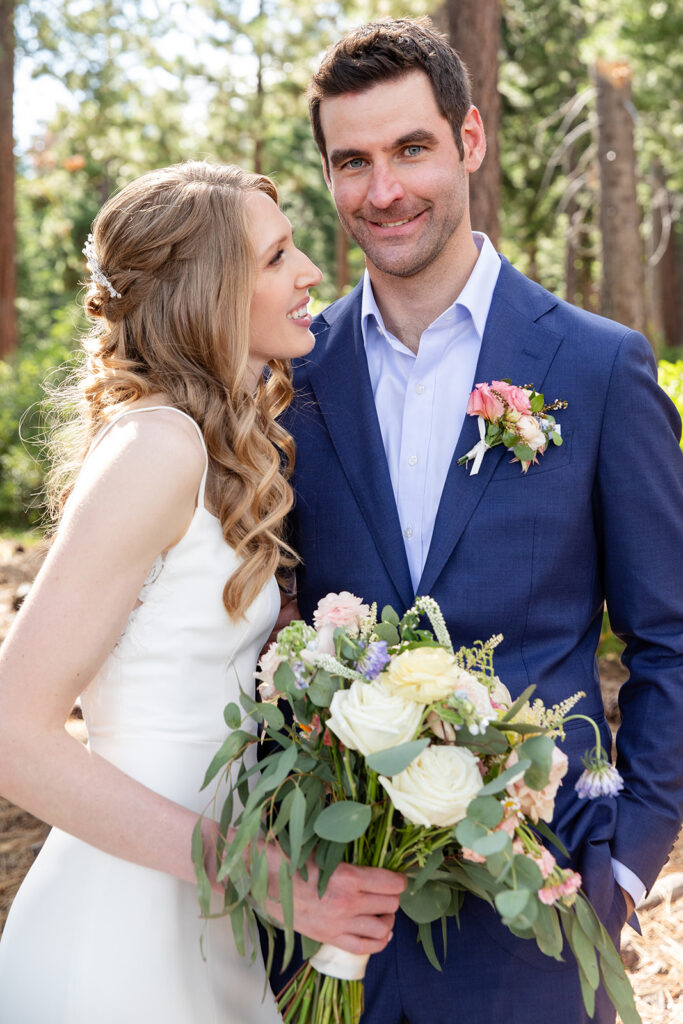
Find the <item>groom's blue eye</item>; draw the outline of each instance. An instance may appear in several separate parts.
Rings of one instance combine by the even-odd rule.
[[[413,144],[406,147],[404,151],[406,155],[411,156],[415,156],[420,155],[424,147],[417,144]]]
[[[361,157],[357,158],[354,158],[346,162],[346,167],[353,170],[358,169],[363,165],[365,161]]]

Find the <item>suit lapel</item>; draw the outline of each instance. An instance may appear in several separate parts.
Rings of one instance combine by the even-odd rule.
[[[308,369],[308,377],[330,436],[354,497],[360,508],[381,558],[405,606],[409,607],[413,600],[412,584],[366,360],[361,328],[361,285],[352,293],[325,312],[315,331],[319,341]]]
[[[533,384],[536,390],[540,390],[562,338],[534,321],[558,301],[513,269],[504,259],[486,325],[474,380],[471,384],[509,378],[514,384],[522,386]],[[431,545],[417,592],[424,595],[430,592],[473,515],[500,460],[510,456],[502,445],[487,451],[477,475],[471,476],[466,466],[457,466],[457,459],[466,454],[479,439],[476,417],[466,416],[444,486],[435,522]]]

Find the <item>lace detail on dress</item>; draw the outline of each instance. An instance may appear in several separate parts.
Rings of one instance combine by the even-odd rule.
[[[162,552],[154,561],[148,573],[138,596],[138,601],[136,608],[146,601],[149,595],[151,588],[159,577],[164,567],[166,558],[166,552]]]
[[[154,561],[139,592],[136,604],[130,614],[122,632],[114,645],[112,654],[119,654],[121,645],[126,640],[131,640],[138,649],[145,648],[144,639],[136,634],[135,626],[140,612],[143,606],[156,596],[163,583],[158,583],[164,569],[168,552],[162,552]]]

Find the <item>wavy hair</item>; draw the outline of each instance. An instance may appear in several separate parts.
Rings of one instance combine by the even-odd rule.
[[[291,369],[286,361],[273,360],[254,393],[248,379],[249,315],[255,268],[255,256],[247,227],[245,199],[249,193],[260,190],[277,202],[276,188],[268,178],[233,167],[192,161],[148,173],[131,183],[104,205],[93,224],[93,244],[99,269],[112,288],[92,278],[83,302],[93,327],[84,340],[84,357],[72,385],[58,395],[58,405],[73,414],[53,438],[53,467],[49,489],[50,511],[58,519],[94,437],[111,418],[137,401],[162,391],[172,405],[191,416],[202,430],[209,456],[209,499],[221,523],[224,538],[243,560],[224,585],[223,602],[232,618],[240,617],[273,573],[291,569],[298,557],[283,539],[283,522],[294,501],[288,480],[295,460],[292,438],[276,421],[292,399]]]

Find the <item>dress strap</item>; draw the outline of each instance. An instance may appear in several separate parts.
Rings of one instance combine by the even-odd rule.
[[[195,428],[199,437],[205,455],[206,463],[197,494],[197,507],[204,507],[204,499],[209,463],[206,445],[201,429],[194,419],[186,413],[176,407],[168,405],[154,405],[128,409],[116,414],[99,432],[95,437],[88,452],[90,454],[114,424],[124,417],[129,415],[151,411],[164,410],[174,412],[186,418]]]

